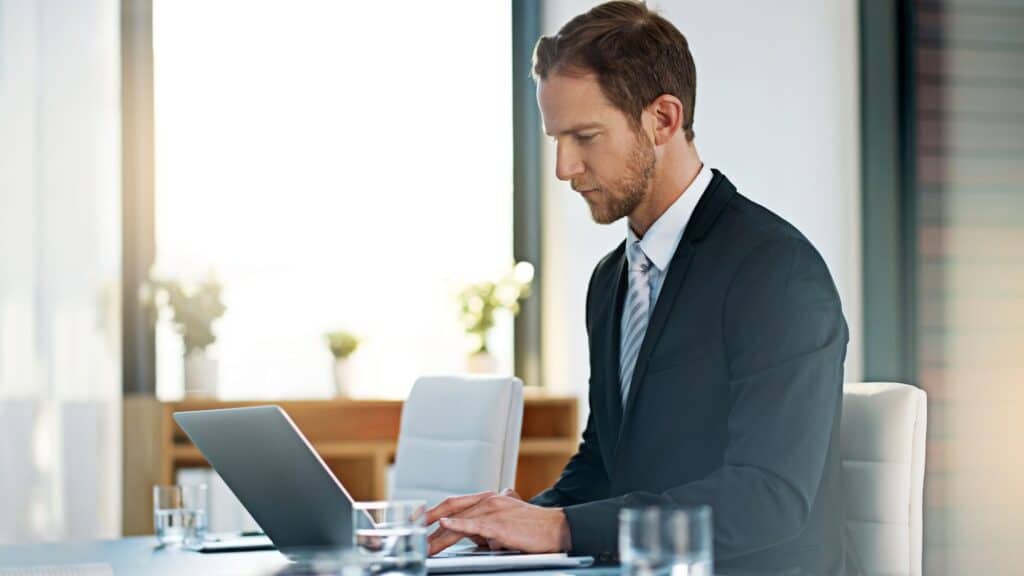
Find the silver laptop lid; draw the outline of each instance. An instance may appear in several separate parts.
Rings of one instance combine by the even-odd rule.
[[[347,548],[352,546],[352,499],[344,488],[284,411],[277,405],[174,413],[175,420],[275,545],[280,550],[324,547]]]

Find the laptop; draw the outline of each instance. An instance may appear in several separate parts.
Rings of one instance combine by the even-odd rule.
[[[311,549],[344,549],[353,547],[352,518],[353,500],[343,485],[334,475],[284,410],[277,406],[263,406],[174,413],[174,419],[263,530],[270,543],[289,558],[300,558]],[[455,550],[431,557],[426,560],[428,572],[437,573],[549,568],[581,568],[593,563],[592,557],[561,554],[492,554]],[[243,549],[245,545],[237,544],[229,549]]]

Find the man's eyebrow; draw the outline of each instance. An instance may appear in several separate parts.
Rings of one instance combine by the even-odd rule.
[[[559,132],[556,134],[552,134],[548,133],[549,136],[556,136],[566,134],[578,133],[585,130],[605,127],[601,122],[591,122],[590,123],[586,123],[575,125]]]

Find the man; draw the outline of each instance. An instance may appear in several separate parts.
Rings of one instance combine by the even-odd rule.
[[[838,436],[847,330],[836,289],[822,258],[804,236],[784,220],[739,194],[727,178],[703,164],[692,139],[696,72],[685,38],[671,23],[636,2],[609,2],[571,20],[555,36],[540,38],[534,53],[534,72],[545,131],[557,145],[556,173],[586,200],[595,221],[605,224],[627,217],[627,239],[598,263],[589,282],[586,310],[590,357],[590,413],[579,449],[554,486],[527,503],[512,494],[480,494],[450,498],[428,512],[428,522],[440,521],[440,528],[429,537],[431,554],[467,536],[481,543],[533,552],[566,551],[616,560],[618,512],[622,507],[653,505],[711,505],[717,570],[800,570],[816,574],[842,573],[844,560],[842,503]]]

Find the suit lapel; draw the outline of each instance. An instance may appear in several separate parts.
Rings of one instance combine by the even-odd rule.
[[[609,440],[603,444],[602,453],[611,475],[611,461],[623,417],[623,406],[618,378],[618,340],[621,336],[622,328],[621,320],[626,291],[626,243],[624,242],[617,250],[609,264],[607,276],[603,279],[604,293],[609,295],[611,299],[606,301],[602,309],[608,312],[600,317],[605,324],[597,328],[604,339],[596,342],[597,346],[591,354],[600,354],[605,357],[600,359],[604,376],[599,385],[603,386],[603,418],[599,418],[604,424],[601,438]],[[598,384],[596,377],[593,384]]]
[[[625,250],[623,248],[617,262],[613,268],[614,274],[612,280],[612,300],[613,312],[610,316],[611,326],[604,332],[610,335],[605,347],[607,372],[608,376],[605,392],[606,396],[607,419],[613,432],[612,437],[617,439],[620,432],[622,415],[621,385],[619,381],[620,363],[621,316],[627,287]]]
[[[642,387],[650,355],[658,340],[669,318],[673,306],[682,287],[699,242],[708,232],[722,210],[735,193],[735,189],[719,171],[713,169],[713,178],[695,209],[690,221],[673,257],[653,311],[639,351],[628,396],[623,410],[616,450],[616,462],[626,433],[636,396]],[[620,328],[616,326],[614,332],[616,378],[617,382]],[[621,324],[621,302],[614,317],[616,325]]]

